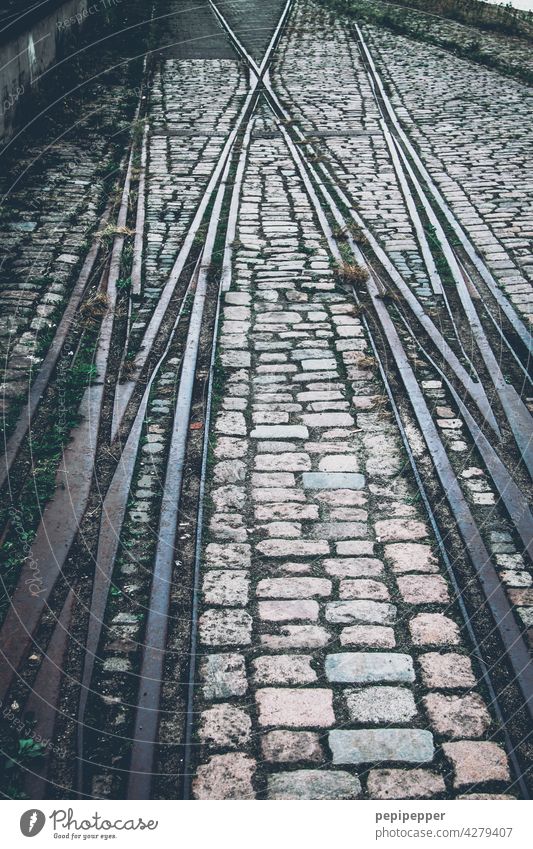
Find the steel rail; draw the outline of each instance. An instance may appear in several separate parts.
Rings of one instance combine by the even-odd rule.
[[[220,317],[221,295],[225,291],[221,282],[214,321],[213,342],[210,361],[204,422],[204,434],[195,541],[195,549],[192,588],[191,627],[191,633],[187,682],[187,689],[182,786],[184,800],[190,799],[191,795],[192,773],[192,756],[194,725],[194,700],[198,654],[198,627],[203,529],[204,506],[209,448],[212,397],[216,354],[216,342]]]
[[[403,347],[395,326],[380,296],[378,288],[370,274],[366,285],[373,306],[392,354],[410,403],[427,446],[444,493],[478,578],[486,600],[524,699],[529,715],[533,720],[533,668],[522,630],[517,623],[508,599],[504,591],[469,506],[462,492],[442,441]]]
[[[28,393],[28,400],[21,411],[12,434],[8,440],[3,435],[4,449],[0,462],[0,490],[8,478],[11,468],[16,459],[36,413],[44,393],[49,384],[64,344],[86,290],[87,284],[93,271],[96,260],[101,248],[99,237],[95,236],[81,269],[49,348]],[[97,232],[104,231],[110,221],[113,204],[108,202],[100,219]],[[126,165],[132,165],[125,154],[119,166],[119,171],[123,171]],[[134,121],[138,120],[141,110],[142,101],[140,97],[134,115]],[[141,159],[141,173],[139,179],[139,195],[141,195],[141,182],[145,179]],[[136,237],[133,268],[139,251]],[[147,56],[143,64],[143,78],[147,72]],[[143,154],[145,158],[146,135],[143,139]],[[142,220],[138,204],[137,219],[138,223]],[[134,272],[132,267],[132,281]]]
[[[525,550],[533,563],[533,516],[528,498],[516,483],[497,452],[483,433],[446,375],[422,343],[404,315],[400,314],[401,321],[420,351],[446,385],[466,424],[474,444],[480,455],[490,475],[509,516],[521,539]]]
[[[104,324],[109,315],[113,316],[114,310],[114,301],[116,298],[116,280],[117,282],[120,268],[120,257],[117,262],[117,255],[114,251],[112,255],[110,271],[111,285],[114,289],[114,297],[113,302],[111,305],[112,309],[108,309],[108,313],[104,319]],[[55,571],[49,570],[48,576],[52,578],[52,584],[47,588],[45,593],[43,593],[43,597],[35,607],[43,609],[47,599],[58,575],[61,570],[61,565]],[[33,632],[37,624],[39,617],[37,616],[34,610],[31,619],[31,626],[29,632],[23,621],[22,625],[27,639],[23,640],[23,643],[28,643],[31,641]],[[254,87],[251,93],[250,101],[253,105],[253,109],[255,106],[256,97],[259,88],[258,84],[261,78],[261,73],[255,80]],[[128,169],[127,181],[123,194],[123,200],[126,194],[129,194],[129,184],[131,181],[131,169],[132,161],[130,156],[129,168]],[[100,356],[101,353],[100,348],[97,355],[97,362],[100,367],[106,366],[107,361],[107,357]],[[116,228],[122,228],[125,226],[126,220],[125,214],[123,215],[119,214],[119,220]],[[223,180],[224,185],[230,163],[229,155],[225,164],[225,175]],[[75,446],[77,450],[81,449],[84,440],[75,440]],[[63,562],[71,545],[64,546],[64,553]],[[115,239],[114,244],[114,249],[119,241],[123,243],[123,239],[120,237]],[[25,649],[19,646],[18,654],[22,656]],[[136,418],[136,421],[142,422],[143,413]],[[105,334],[108,343],[110,340],[111,334],[109,332]],[[135,434],[129,444],[131,449],[135,440]],[[15,670],[14,664],[8,663],[11,668],[12,674]],[[110,494],[110,500],[116,493],[113,489]],[[169,339],[165,352],[167,351],[171,342]],[[99,416],[93,415],[93,419],[99,420]],[[83,512],[77,515],[78,522]],[[220,211],[220,205],[216,204],[218,212]],[[106,579],[104,576],[102,583],[106,584]],[[146,392],[144,397],[148,399],[148,392]],[[76,456],[76,449],[72,454]],[[287,5],[287,10],[290,5],[290,1]],[[205,268],[204,270],[204,275],[207,273]],[[152,377],[155,377],[155,370]],[[266,62],[263,67],[266,68]],[[152,378],[149,383],[152,384]],[[106,541],[109,542],[109,537]],[[127,184],[127,193],[126,191],[126,186]],[[164,354],[161,360],[164,358]],[[137,428],[133,429],[137,431]],[[90,677],[89,679],[89,685],[90,683]],[[279,31],[279,26],[277,31]],[[109,561],[107,565],[109,566]],[[133,155],[133,148],[132,153]]]
[[[409,188],[405,173],[403,169],[390,132],[382,116],[379,121],[389,152],[394,170],[396,174],[407,209],[412,221],[434,294],[443,295],[444,289],[441,278],[437,270],[434,260],[419,213]],[[381,109],[378,103],[379,111]]]
[[[192,585],[191,628],[187,685],[186,713],[184,745],[182,789],[183,800],[190,800],[192,787],[192,771],[194,719],[194,700],[198,654],[198,630],[199,600],[202,554],[204,505],[210,432],[211,412],[218,332],[222,294],[231,288],[232,278],[232,252],[228,252],[235,238],[238,206],[253,124],[252,120],[245,136],[239,160],[226,233],[224,259],[213,329],[213,342],[210,361],[205,405],[204,434],[196,527],[194,563]],[[233,203],[237,198],[237,206]]]
[[[531,357],[528,352],[525,366],[518,354],[517,354],[514,346],[508,336],[504,331],[500,323],[493,314],[486,300],[479,291],[479,287],[477,283],[473,278],[471,274],[467,274],[465,266],[460,257],[456,253],[456,258],[466,283],[472,288],[473,297],[476,297],[480,302],[485,312],[501,339],[522,373],[526,382],[533,388],[533,378],[529,372],[529,368],[533,368],[533,362]]]
[[[479,377],[473,364],[465,351],[447,295],[440,276],[437,271],[434,260],[418,210],[410,189],[407,177],[393,137],[387,125],[381,104],[376,94],[374,83],[369,75],[370,88],[373,94],[380,117],[379,122],[404,199],[409,214],[415,230],[434,293],[442,295],[447,312],[452,324],[454,332],[463,355],[478,380]]]
[[[133,257],[131,273],[131,292],[134,297],[139,297],[141,293],[142,283],[142,268],[145,216],[146,169],[147,159],[148,121],[146,121],[143,133],[138,184],[137,209],[136,213],[135,232],[133,251]]]
[[[417,217],[414,222],[416,231],[420,236],[419,240],[425,260],[429,278],[433,275],[430,269],[434,265],[433,256],[429,247],[423,226],[420,220],[416,206],[412,201],[404,174],[395,149],[391,144],[392,138],[384,121],[380,117],[380,124],[387,144],[390,150],[392,162],[397,174],[408,209]],[[416,314],[425,317],[425,321],[432,325],[427,315],[414,295],[406,284],[393,263],[387,256],[375,238],[355,211],[351,202],[342,191],[343,198],[342,202],[346,207],[357,225],[363,232],[368,242],[372,244],[374,253],[379,253],[381,264],[386,263],[389,273],[406,296],[406,291],[413,296],[412,307]],[[452,325],[454,334],[463,356],[469,367],[479,381],[476,371],[469,357],[464,348],[461,336],[458,329],[442,282],[439,277],[434,279],[433,291],[442,295],[446,309]],[[286,120],[291,116],[286,111],[269,81],[267,87],[272,101]],[[301,142],[308,145],[302,132],[297,126],[293,126],[293,130]],[[325,164],[318,162],[318,167],[327,179],[331,179]],[[434,336],[440,332],[432,326],[429,334]],[[496,420],[492,417],[490,424],[494,428]],[[341,190],[336,186],[336,192],[340,199]],[[378,111],[383,114],[379,103],[377,103]],[[486,399],[485,410],[490,408]]]
[[[55,626],[45,654],[23,710],[24,715],[31,716],[35,723],[32,729],[32,735],[43,740],[53,740],[60,697],[61,684],[70,634],[73,611],[76,599],[76,592],[71,587],[65,601]],[[45,751],[42,762],[32,770],[27,768],[25,783],[25,789],[29,799],[46,799],[46,788],[51,756],[51,751]]]
[[[223,291],[228,291],[231,285],[232,273],[233,245],[236,235],[236,228],[241,191],[249,144],[254,123],[254,119],[252,118],[245,133],[237,167],[235,176],[235,180],[229,212],[228,224],[222,266],[221,286]]]

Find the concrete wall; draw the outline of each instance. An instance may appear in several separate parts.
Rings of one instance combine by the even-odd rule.
[[[81,27],[85,26],[90,17],[89,6],[95,7],[95,0],[68,0],[39,21],[28,26],[27,30],[14,36],[12,40],[0,46],[0,146],[4,143],[20,129],[23,118],[27,113],[26,107],[39,84],[40,75],[63,57],[67,51],[67,44],[71,44],[79,34]]]

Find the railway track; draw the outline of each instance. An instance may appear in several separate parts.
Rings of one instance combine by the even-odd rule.
[[[382,127],[431,283],[433,304],[442,316],[441,327],[404,280],[359,214],[331,163],[317,163],[315,146],[290,119],[290,110],[277,93],[268,73],[293,4],[287,1],[261,64],[256,63],[224,16],[220,3],[209,0],[213,12],[249,72],[249,89],[213,171],[130,368],[126,369],[133,300],[141,294],[147,126],[141,141],[137,208],[130,211],[133,147],[130,153],[110,262],[105,275],[107,302],[95,358],[99,382],[87,391],[82,407],[86,415],[67,450],[60,474],[66,484],[47,507],[0,634],[5,663],[0,678],[0,699],[29,687],[20,673],[32,644],[43,656],[24,708],[36,716],[36,729],[51,737],[60,711],[60,700],[75,600],[83,596],[80,612],[87,627],[81,640],[82,670],[76,688],[76,790],[81,797],[94,795],[93,777],[110,778],[109,786],[133,799],[151,798],[165,780],[180,785],[184,798],[190,798],[194,745],[194,704],[198,654],[197,633],[200,565],[210,417],[221,296],[230,289],[241,188],[258,105],[266,102],[305,189],[342,284],[342,268],[353,262],[368,276],[352,295],[362,303],[364,324],[416,480],[451,581],[474,656],[478,659],[493,710],[502,728],[514,778],[523,798],[529,797],[517,738],[502,700],[502,688],[520,692],[519,710],[533,717],[533,672],[523,626],[518,622],[485,543],[481,521],[465,497],[463,483],[435,421],[433,408],[412,360],[415,347],[425,362],[424,376],[441,381],[506,512],[506,517],[531,560],[533,553],[533,517],[527,498],[528,473],[533,476],[531,416],[518,391],[519,377],[530,384],[531,338],[433,183],[397,119],[359,28],[356,32],[382,118]],[[134,572],[142,587],[127,588],[116,577],[132,512],[128,501],[135,486],[141,489],[143,441],[155,433],[160,452],[160,494],[151,509],[155,542],[148,566]],[[96,244],[91,250],[15,434],[4,472],[7,480],[65,341],[69,324],[83,297],[98,253]],[[136,221],[127,325],[118,358],[124,378],[112,392],[106,388],[125,235],[131,214]],[[440,504],[433,508],[412,440],[411,421],[415,421],[440,484],[440,494],[468,553],[472,572],[465,578],[448,554]],[[65,567],[95,488],[102,500],[95,545],[95,567],[89,599],[79,581],[69,582]],[[160,727],[177,711],[168,710],[168,664],[178,659],[181,678],[170,690],[183,689],[182,739],[169,760]],[[105,412],[113,412],[108,444],[113,452],[113,469],[104,485],[93,475]],[[176,613],[176,583],[191,586],[187,663],[173,636],[185,624]],[[464,596],[475,582],[492,617],[491,631],[480,636]],[[486,329],[491,325],[516,361],[512,384],[505,379]],[[128,662],[107,670],[117,678],[116,692],[108,687],[102,647],[121,642]],[[49,757],[27,777],[27,791],[39,799],[52,783]],[[442,280],[424,220],[433,225],[451,277]],[[119,730],[94,726],[94,713],[121,710],[125,719]],[[35,578],[35,563],[48,580],[43,592],[28,596],[27,581]],[[45,652],[36,637],[45,616],[55,620]],[[126,752],[115,764],[102,756],[107,744],[122,742]],[[164,408],[159,430],[150,432],[150,416]],[[69,587],[59,603],[56,588],[60,575]],[[461,242],[460,252],[450,244],[449,228]],[[393,380],[384,364],[385,355],[395,363]],[[201,431],[193,445],[191,424]],[[466,323],[472,332],[467,344],[463,333]],[[494,669],[505,669],[502,686]],[[191,541],[179,535],[186,523]],[[510,433],[515,445],[502,444]],[[353,224],[364,239],[354,237]],[[506,325],[496,317],[501,309]]]

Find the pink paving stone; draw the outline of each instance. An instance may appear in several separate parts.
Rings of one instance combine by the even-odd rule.
[[[476,682],[470,659],[465,656],[454,653],[441,654],[437,653],[429,653],[420,656],[419,660],[422,670],[423,683],[430,688],[449,688],[454,689],[474,686]]]
[[[254,466],[257,471],[275,471],[288,472],[308,471],[311,467],[311,462],[308,454],[293,452],[288,453],[272,454],[259,454],[255,457]]]
[[[255,774],[256,761],[244,753],[229,753],[214,756],[205,764],[199,766],[193,782],[193,794],[196,799],[207,800],[254,799],[255,795],[252,782]]]
[[[356,396],[352,399],[352,403],[355,408],[359,410],[369,410],[374,408],[376,403],[373,396]],[[347,362],[346,358],[344,362]]]
[[[392,542],[408,540],[416,540],[427,537],[428,533],[425,523],[416,520],[394,519],[379,521],[375,523],[375,530],[377,538],[383,542]]]
[[[235,435],[246,435],[247,430],[245,416],[239,412],[221,412],[217,417],[215,426],[215,430],[219,433],[230,436]]]
[[[239,542],[246,542],[248,538],[248,531],[243,526],[243,518],[241,514],[217,512],[210,521],[209,526],[209,531],[212,536],[220,540],[231,540]]]
[[[385,546],[384,550],[386,558],[390,560],[394,571],[399,573],[408,572],[434,572],[438,571],[438,567],[430,546],[419,543],[393,543]]]
[[[360,599],[387,600],[390,596],[388,589],[384,583],[369,579],[356,579],[352,580],[348,579],[340,582],[339,593],[340,599]]]
[[[312,600],[301,600],[287,601],[273,600],[271,601],[261,601],[258,605],[259,618],[263,621],[279,622],[303,620],[304,621],[315,621],[318,619],[319,607],[317,602]]]
[[[251,546],[248,544],[234,543],[209,543],[206,548],[204,561],[206,568],[214,568],[225,569],[232,568],[239,569],[250,568],[251,564]]]
[[[302,534],[302,527],[300,522],[279,521],[275,521],[261,527],[261,530],[266,532],[269,537],[278,538],[300,538]]]
[[[324,647],[331,640],[331,636],[327,630],[321,626],[311,625],[289,625],[279,629],[279,634],[265,634],[261,635],[261,641],[262,645],[273,650],[304,649],[308,649]]]
[[[266,688],[257,691],[256,697],[259,713],[259,724],[263,726],[280,726],[292,728],[319,727],[331,727],[335,722],[331,690],[314,688],[310,689]]]
[[[344,689],[344,696],[349,717],[354,723],[375,725],[410,722],[418,713],[413,694],[410,690],[404,687],[378,685],[354,689]]]
[[[456,623],[441,613],[421,613],[410,620],[409,627],[412,640],[415,645],[452,645],[459,644],[460,640],[459,629]]]
[[[369,796],[376,799],[416,799],[429,798],[442,793],[446,791],[444,780],[441,776],[428,770],[420,769],[409,770],[395,769],[378,769],[369,771],[367,788]]]
[[[323,769],[312,769],[308,770],[299,770],[271,775],[268,779],[268,798],[274,800],[345,800],[357,798],[361,792],[361,786],[358,778],[345,771],[327,771]]]
[[[521,606],[533,606],[533,589],[509,589],[508,594],[510,602],[514,605]]]
[[[453,738],[469,738],[482,736],[490,725],[491,719],[483,699],[479,695],[474,693],[462,696],[448,695],[437,693],[431,693],[423,699],[424,706],[434,730],[439,734]]]
[[[207,655],[202,658],[200,664],[200,677],[203,682],[203,694],[206,699],[216,699],[229,698],[233,696],[243,696],[247,692],[248,686],[246,675],[244,656],[234,653]]]
[[[336,543],[336,551],[339,556],[356,556],[365,552],[361,550],[360,540],[345,540]],[[363,525],[363,534],[365,533],[366,525]],[[368,548],[368,542],[363,548]],[[372,550],[374,544],[370,543]]]
[[[235,606],[246,605],[248,601],[249,580],[245,571],[233,570],[211,570],[204,576],[202,588],[205,603],[209,605]]]
[[[369,625],[355,625],[342,629],[340,636],[340,642],[342,646],[365,646],[379,648],[392,648],[396,645],[394,633],[393,629],[389,627]]]
[[[495,743],[482,741],[477,742],[462,741],[458,742],[446,743],[442,746],[445,755],[452,763],[454,771],[454,787],[458,788],[471,784],[478,784],[491,781],[507,781],[510,777],[506,754],[502,748]]]
[[[329,543],[325,540],[319,540],[315,541],[305,540],[270,539],[261,541],[256,547],[257,551],[266,556],[271,557],[314,556],[329,554]]]
[[[272,568],[276,571],[277,574],[296,575],[307,575],[313,571],[314,565],[309,562],[302,561],[298,562],[294,561],[283,561],[279,562],[275,562],[271,564]]]
[[[326,413],[310,413],[304,414],[299,417],[303,424],[311,428],[330,427],[351,427],[354,423],[353,417],[347,413],[335,413],[330,412]]]
[[[218,459],[237,459],[245,456],[248,449],[248,444],[246,440],[233,437],[221,437],[217,439],[214,451],[215,456]]]
[[[292,473],[253,473],[252,478],[252,487],[280,488],[295,487],[295,475]]]
[[[304,578],[286,578],[264,579],[260,581],[257,586],[256,593],[257,597],[262,598],[300,599],[301,598],[307,599],[315,597],[327,597],[331,594],[332,582],[326,579],[308,577]]]
[[[352,455],[341,454],[339,455],[328,455],[322,458],[319,462],[319,471],[332,472],[355,472],[359,471],[359,464],[357,458]]]
[[[318,509],[318,505],[296,503],[290,500],[283,503],[271,503],[257,506],[254,511],[255,518],[259,521],[267,521],[271,519],[284,520],[315,520],[319,518]]]
[[[216,464],[213,470],[213,478],[220,483],[236,483],[239,481],[243,481],[246,475],[246,464],[241,460],[222,460]]]
[[[416,604],[445,603],[449,601],[449,596],[448,589],[445,579],[438,575],[408,575],[397,578],[398,587],[402,597],[407,603]]]
[[[471,794],[463,794],[456,796],[457,800],[511,800],[516,801],[516,797],[511,795],[503,794],[492,794],[475,793]]]
[[[219,610],[215,609],[208,609],[201,616],[199,622],[199,630],[201,642],[208,645],[226,646],[239,645],[248,645],[251,641],[252,618],[246,611],[238,609]]]
[[[377,509],[387,513],[389,519],[406,518],[416,518],[417,512],[415,508],[411,505],[400,502],[392,502],[384,501],[377,504]]]
[[[317,491],[314,497],[323,503],[333,507],[352,506],[363,506],[367,501],[367,497],[363,492],[349,489],[339,489],[335,490],[327,490]]]
[[[249,716],[241,709],[229,704],[219,704],[201,713],[198,735],[203,743],[220,748],[229,748],[236,749],[247,744],[250,740],[251,728],[251,721]]]
[[[319,522],[313,526],[312,532],[312,536],[333,541],[336,540],[363,537],[368,536],[368,527],[366,523],[354,522]],[[335,547],[338,547],[338,542]]]
[[[283,763],[303,761],[320,762],[324,760],[324,754],[318,733],[307,731],[298,731],[276,730],[264,734],[261,739],[261,744],[263,756],[266,761]]]
[[[231,485],[220,487],[211,491],[211,497],[217,511],[223,513],[232,509],[239,510],[243,507],[245,500],[244,487],[240,487]]]
[[[385,625],[394,623],[396,616],[396,606],[385,602],[378,602],[366,599],[358,599],[354,600],[346,600],[329,602],[325,606],[325,615],[326,621],[336,624],[348,624],[356,622],[362,623],[381,624]]]
[[[255,507],[256,513],[256,517],[264,519],[272,518],[272,511],[274,508],[285,507],[286,504],[293,508],[297,506],[304,506],[300,502],[305,502],[305,494],[293,488],[271,487],[258,487],[251,490],[251,496],[253,501],[262,503]]]
[[[341,454],[339,453],[350,454],[353,452],[353,448],[350,444],[338,442],[322,442],[324,441],[316,442],[309,441],[304,443],[305,450],[310,453],[323,455],[332,454]]]
[[[311,665],[312,657],[292,654],[277,656],[261,656],[252,661],[255,683],[260,685],[271,684],[291,685],[311,683],[317,680],[317,675]]]
[[[368,519],[368,511],[360,508],[350,507],[339,507],[335,508],[330,508],[330,520],[343,521],[354,521],[366,522]],[[357,541],[352,541],[354,544],[354,549],[349,553],[356,554],[361,554],[372,553],[374,545],[370,544],[370,551],[368,544],[361,549],[360,540]]]
[[[382,561],[375,558],[365,557],[359,557],[357,558],[328,558],[323,561],[324,568],[327,574],[333,577],[346,578],[375,577],[382,574],[384,567]]]

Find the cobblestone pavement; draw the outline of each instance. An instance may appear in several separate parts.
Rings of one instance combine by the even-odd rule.
[[[195,798],[359,798],[424,798],[442,795],[498,798],[509,790],[508,763],[459,625],[452,597],[428,527],[418,507],[397,434],[382,409],[383,388],[372,369],[368,346],[352,300],[337,290],[305,192],[281,139],[268,119],[257,120],[252,140],[239,217],[234,290],[226,294],[220,343],[224,380],[214,426],[210,534],[204,553],[203,602],[199,625],[202,654],[196,726],[202,753],[193,784]]]
[[[162,323],[180,314],[146,403],[147,416],[125,459],[132,462],[117,534],[121,549],[108,557],[110,588],[93,678],[94,725],[85,742],[94,796],[112,797],[136,771],[124,740],[132,737],[144,679],[139,671],[150,651],[151,590],[169,582],[153,580],[162,503],[169,504],[166,476],[176,459],[168,444],[186,431],[175,412],[176,390],[196,375],[183,483],[175,486],[176,554],[166,647],[155,771],[164,795],[173,798],[190,754],[195,799],[514,799],[518,794],[499,721],[409,463],[354,293],[341,279],[295,160],[263,98],[232,165],[220,221],[214,191],[190,254],[191,261],[204,246],[204,264],[185,296],[177,289]],[[363,29],[395,108],[433,178],[517,311],[529,320],[533,314],[530,97],[527,86],[437,48],[368,24]],[[170,0],[147,91],[145,223],[140,294],[126,291],[133,249],[122,254],[124,319],[113,340],[125,356],[135,354],[249,90],[249,77],[204,0]],[[417,229],[350,22],[311,0],[296,0],[269,77],[292,120],[307,136],[294,145],[311,163],[324,163],[399,273],[433,316],[442,307],[432,289],[421,224]],[[83,141],[61,140],[10,195],[10,213],[0,219],[4,257],[0,266],[1,350],[6,363],[5,409],[27,389],[28,369],[44,354],[38,338],[55,327],[102,207],[111,142],[98,130]],[[533,629],[533,579],[485,467],[479,469],[469,433],[446,388],[425,362],[416,375],[469,506],[523,627]],[[202,459],[210,351],[227,208],[243,167],[243,179],[232,251],[232,286],[223,296],[216,356],[201,564],[192,742],[188,740],[186,678],[196,645],[189,632],[196,538],[193,530]],[[218,5],[259,62],[285,2],[268,0],[243,19],[245,0],[227,0]],[[425,446],[408,409],[405,418],[411,444],[426,462]],[[442,525],[452,553],[462,545],[444,504]],[[203,332],[194,363],[182,358],[191,350],[191,314]],[[165,342],[163,327],[138,382],[141,387]],[[62,692],[76,718],[79,696],[74,675]],[[77,669],[87,606],[84,613],[69,656]],[[133,185],[139,177],[141,134],[134,135]],[[112,408],[114,385],[105,387],[104,419]],[[134,223],[138,197],[132,189],[127,224]],[[112,117],[113,93],[102,95],[105,113]],[[102,535],[92,526],[90,544],[99,552]],[[56,769],[68,788],[71,764]],[[208,278],[206,307],[195,306]],[[99,442],[111,456],[118,443]],[[487,50],[505,43],[490,35]]]
[[[533,262],[531,251],[533,232],[532,190],[533,186],[531,117],[533,96],[529,87],[425,45],[369,27],[368,34],[391,92],[394,105],[406,129],[418,147],[433,178],[516,309],[531,321],[533,314]]]
[[[217,5],[228,22],[256,60],[262,60],[272,34],[272,23],[278,20],[285,4],[284,0],[261,0],[260,4],[255,5],[252,12],[248,0],[224,0]]]
[[[364,29],[390,90],[394,107],[439,188],[516,309],[530,319],[533,314],[531,243],[533,216],[531,205],[531,96],[529,87],[437,49],[372,26]],[[319,141],[320,151],[334,166],[336,176],[344,182],[363,219],[374,232],[406,280],[423,296],[429,294],[426,274],[387,145],[380,128],[378,112],[349,22],[333,17],[312,2],[298,3],[283,53],[276,66],[275,83],[305,133]],[[332,92],[326,102],[322,91]]]
[[[412,7],[397,5],[393,2],[378,2],[378,0],[352,0],[351,7],[356,7],[361,16],[361,20],[382,20],[386,28],[390,27],[397,33],[408,34],[419,40],[454,51],[460,51],[476,62],[498,67],[508,73],[531,75],[533,70],[529,41],[525,38],[507,35],[496,31],[484,30],[433,14],[430,7],[422,11]]]
[[[283,49],[276,64],[274,82],[295,120],[307,136],[316,140],[317,149],[334,165],[336,177],[342,180],[362,218],[373,231],[404,278],[422,297],[429,294],[429,282],[404,199],[394,171],[389,150],[379,122],[379,113],[352,34],[345,26],[314,5],[298,4],[292,19],[290,33],[283,43]],[[324,91],[330,92],[326,101]]]
[[[98,128],[88,127],[83,137],[60,138],[37,157],[30,155],[18,163],[20,179],[8,180],[2,187],[5,193],[0,224],[0,349],[2,357],[2,387],[0,404],[3,411],[8,413],[14,399],[20,399],[27,390],[30,369],[39,363],[43,353],[43,343],[49,342],[47,334],[55,325],[87,251],[87,239],[96,228],[102,201],[106,194],[105,165],[113,170],[113,159],[109,141],[100,124]],[[117,102],[110,91],[94,109],[102,118],[111,122]]]
[[[129,144],[134,116],[139,103],[143,61],[127,60],[130,50],[139,56],[139,30],[137,26],[130,44],[118,43],[116,33],[110,33],[96,57],[84,42],[76,68],[52,68],[43,75],[44,80],[35,92],[35,106],[40,112],[1,150],[0,261],[0,349],[2,360],[0,409],[9,417],[27,397],[30,373],[34,374],[47,351],[95,235],[105,207],[114,197],[120,175],[119,165]],[[136,10],[130,7],[129,14],[134,18]]]

